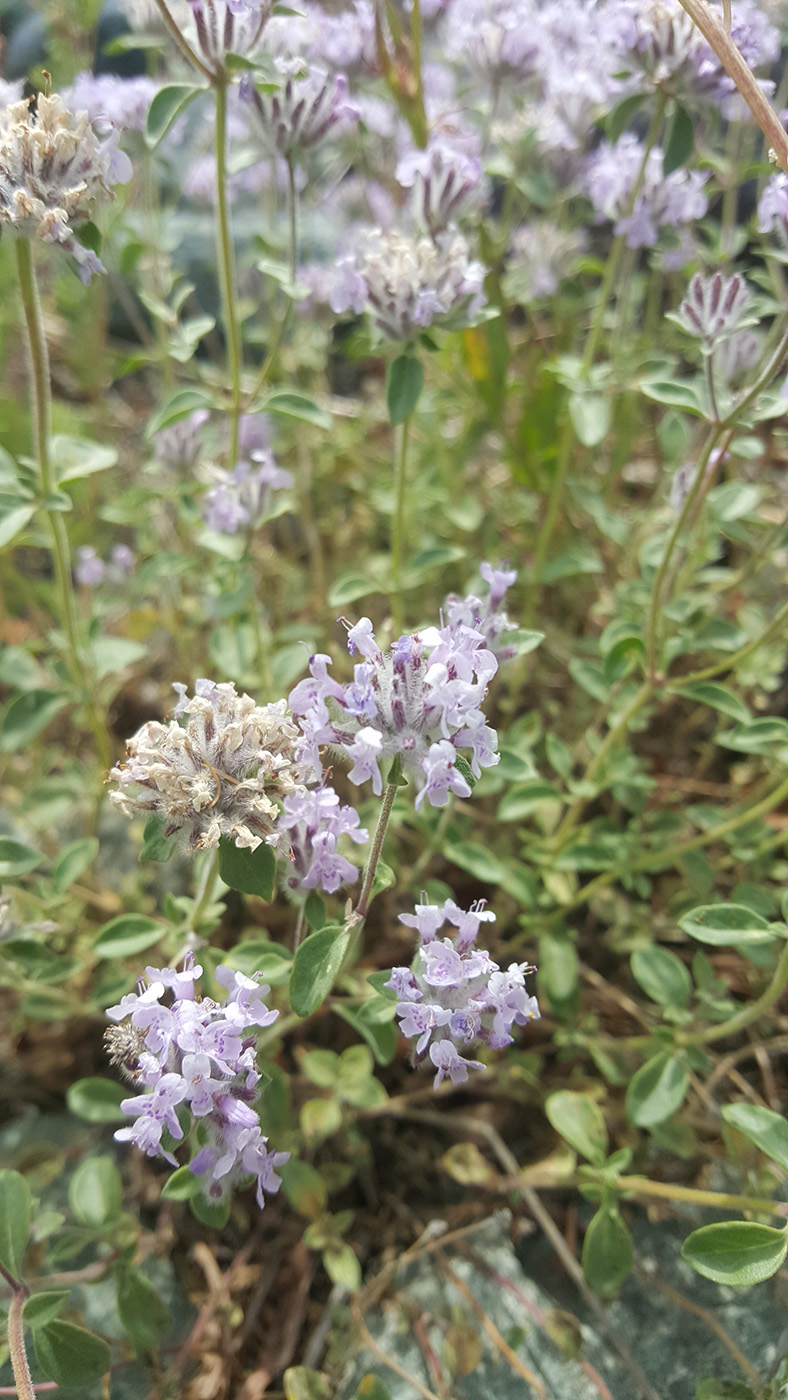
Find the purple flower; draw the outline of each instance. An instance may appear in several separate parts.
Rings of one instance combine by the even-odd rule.
[[[444,141],[435,138],[426,150],[413,149],[401,157],[396,169],[396,178],[400,185],[412,191],[412,207],[415,218],[432,236],[445,232],[449,225],[480,212],[486,197],[484,177],[480,159],[453,148]]]
[[[626,133],[613,145],[603,141],[585,162],[584,187],[599,215],[613,221],[615,234],[625,234],[627,245],[632,248],[654,246],[663,227],[676,228],[706,214],[708,203],[703,187],[708,175],[699,171],[674,170],[666,177],[663,172],[663,156],[660,148],[654,147],[647,156],[644,174],[633,210],[627,211],[643,160],[644,147],[634,134]]]
[[[774,232],[783,248],[788,250],[788,174],[780,171],[771,176],[765,187],[758,205],[758,227],[761,233]]]
[[[483,286],[486,271],[481,263],[470,259],[468,245],[461,234],[451,231],[436,238],[424,237],[415,240],[397,232],[384,233],[379,229],[367,229],[360,234],[354,252],[339,260],[330,305],[338,313],[351,309],[358,313],[366,307],[373,323],[383,336],[395,341],[409,341],[433,323],[453,329],[469,325],[486,302]]]
[[[76,552],[75,577],[80,586],[92,588],[99,585],[105,580],[107,571],[105,563],[101,560],[93,546],[80,546]]]
[[[278,1015],[261,1000],[269,988],[222,964],[216,970],[216,980],[228,991],[224,1004],[195,996],[194,982],[201,972],[190,953],[180,970],[147,968],[148,987],[141,980],[139,993],[126,995],[106,1013],[117,1025],[105,1034],[111,1059],[150,1091],[122,1101],[122,1110],[136,1120],[132,1126],[120,1129],[114,1136],[120,1141],[131,1141],[149,1155],[160,1155],[177,1168],[177,1159],[161,1143],[165,1128],[176,1141],[184,1140],[184,1130],[175,1111],[181,1103],[200,1124],[204,1145],[190,1163],[193,1173],[205,1176],[204,1191],[209,1200],[222,1199],[233,1182],[249,1174],[257,1179],[257,1199],[262,1208],[264,1191],[278,1190],[279,1181],[273,1169],[289,1156],[268,1151],[254,1107],[260,1075],[255,1068],[254,1037],[244,1035],[251,1028],[269,1025]]]
[[[442,906],[416,905],[416,915],[400,915],[400,921],[418,930],[421,941],[411,968],[394,968],[388,984],[400,999],[396,1009],[402,1034],[416,1040],[414,1059],[419,1063],[428,1051],[436,1070],[435,1088],[447,1074],[454,1084],[466,1081],[469,1067],[484,1068],[480,1062],[463,1060],[456,1047],[478,1042],[500,1049],[512,1042],[511,1028],[514,1024],[523,1025],[539,1016],[538,1002],[525,989],[525,975],[535,969],[525,964],[513,964],[504,972],[486,951],[473,947],[481,922],[495,919],[481,902],[464,911],[450,898]],[[435,938],[447,920],[458,930],[454,938]]]
[[[745,279],[737,272],[726,278],[719,271],[709,277],[697,272],[691,279],[687,293],[680,306],[676,319],[688,333],[701,339],[707,347],[722,338],[729,336],[743,325],[754,323],[757,319],[752,314],[750,293]]]
[[[226,55],[230,53],[246,56],[255,49],[271,10],[270,0],[188,0],[194,25],[187,28],[187,34],[205,63],[217,77],[224,73]]]
[[[480,631],[464,626],[433,628],[400,637],[386,655],[378,647],[369,619],[363,619],[349,631],[349,647],[367,658],[354,667],[354,679],[343,687],[327,675],[328,656],[318,655],[310,659],[310,677],[297,685],[290,695],[290,704],[304,735],[303,754],[319,765],[321,744],[339,748],[354,763],[348,777],[356,786],[370,780],[377,795],[384,789],[381,765],[397,758],[418,783],[417,807],[426,799],[434,806],[444,806],[450,791],[470,797],[470,786],[457,764],[458,750],[471,749],[470,766],[478,778],[482,768],[497,764],[497,735],[487,727],[481,709],[488,683],[498,666]]]
[[[233,534],[245,526],[256,528],[270,508],[272,491],[293,485],[293,477],[287,470],[278,467],[271,451],[264,448],[252,452],[249,461],[241,460],[229,473],[218,468],[213,471],[214,484],[204,498],[204,520],[209,528],[225,534]]]
[[[310,68],[304,76],[292,74],[286,70],[291,66],[286,60],[278,60],[277,64],[283,76],[282,84],[278,91],[261,95],[251,82],[242,90],[257,118],[266,143],[279,154],[290,159],[319,144],[331,133],[358,121],[359,110],[347,97],[347,78],[343,75],[331,75],[316,67]]]
[[[339,841],[344,835],[359,845],[368,842],[368,831],[360,826],[358,813],[350,805],[341,805],[338,794],[328,785],[301,794],[293,794],[285,800],[278,824],[281,830],[285,831],[291,844],[291,863],[285,881],[291,890],[311,890],[319,887],[328,893],[335,893],[342,884],[353,883],[358,877],[359,869],[336,849]]]
[[[169,466],[189,469],[193,467],[200,453],[203,435],[202,430],[211,417],[208,409],[198,409],[156,434],[154,439],[157,457]]]

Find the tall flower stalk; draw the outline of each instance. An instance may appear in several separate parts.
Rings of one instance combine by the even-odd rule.
[[[227,80],[223,75],[213,80],[215,104],[215,141],[217,196],[217,242],[219,274],[225,332],[230,396],[230,440],[228,465],[232,470],[238,458],[239,430],[242,401],[242,346],[236,299],[236,277],[234,249],[227,192]]]
[[[50,529],[60,618],[65,636],[69,671],[73,682],[85,704],[103,769],[111,767],[112,753],[110,738],[96,706],[80,642],[78,615],[72,579],[68,536],[62,513],[55,504],[56,483],[50,448],[51,428],[51,390],[49,361],[30,239],[18,238],[15,242],[18,277],[28,342],[32,393],[35,453],[38,466],[41,498]]]

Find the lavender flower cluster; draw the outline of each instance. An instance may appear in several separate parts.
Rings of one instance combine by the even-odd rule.
[[[134,568],[135,560],[134,553],[128,545],[120,543],[112,547],[108,560],[102,559],[94,547],[88,545],[79,547],[76,552],[75,575],[77,582],[83,587],[91,588],[99,586],[107,582],[117,584],[124,582]]]
[[[480,901],[465,912],[450,898],[442,906],[422,903],[413,915],[400,915],[401,923],[416,929],[421,943],[410,968],[395,967],[387,984],[400,999],[396,1009],[402,1034],[416,1040],[413,1055],[417,1065],[428,1054],[436,1070],[434,1088],[448,1075],[453,1085],[466,1082],[470,1068],[484,1069],[483,1062],[464,1058],[459,1051],[477,1043],[500,1049],[513,1042],[511,1028],[539,1017],[538,1001],[525,990],[525,975],[536,969],[526,964],[513,964],[504,972],[486,951],[475,946],[481,923],[494,921],[495,917]],[[456,931],[452,937],[436,938],[447,921]]]
[[[336,848],[343,835],[361,846],[369,840],[368,830],[361,827],[358,813],[350,805],[341,804],[339,796],[332,787],[325,785],[307,792],[288,794],[284,799],[278,825],[280,831],[286,832],[290,845],[290,868],[284,882],[291,891],[310,891],[319,887],[327,893],[336,893],[341,884],[352,884],[358,877],[359,869]]]
[[[281,1182],[275,1171],[290,1155],[269,1150],[254,1107],[260,1077],[255,1064],[256,1031],[273,1023],[279,1013],[268,1008],[263,999],[271,988],[222,964],[216,969],[216,980],[227,990],[223,1003],[195,995],[195,980],[202,975],[202,968],[189,953],[181,970],[146,968],[147,985],[140,979],[138,992],[127,994],[105,1013],[116,1025],[105,1034],[111,1059],[134,1081],[150,1091],[122,1100],[121,1109],[135,1122],[115,1132],[117,1141],[130,1141],[149,1156],[159,1155],[176,1168],[179,1164],[163,1135],[181,1143],[193,1128],[200,1146],[190,1163],[191,1172],[203,1178],[203,1192],[209,1203],[220,1204],[233,1186],[247,1176],[255,1179],[258,1205],[264,1207],[264,1192],[275,1193]],[[181,1120],[184,1107],[193,1121],[185,1130]]]
[[[487,725],[481,706],[498,664],[481,631],[463,624],[428,629],[398,638],[386,654],[379,648],[370,619],[364,617],[347,631],[350,654],[359,652],[364,659],[354,667],[354,679],[343,686],[327,673],[332,658],[322,653],[310,657],[310,677],[298,684],[289,696],[290,707],[299,720],[303,736],[302,754],[321,771],[320,745],[336,747],[353,762],[349,780],[358,785],[371,779],[376,795],[384,790],[380,764],[398,760],[419,786],[416,809],[427,799],[433,807],[445,806],[450,791],[461,797],[469,797],[472,790],[457,760],[461,749],[470,749],[473,775],[498,762],[496,733]]]

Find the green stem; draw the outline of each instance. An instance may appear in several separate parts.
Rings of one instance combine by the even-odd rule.
[[[386,831],[398,788],[397,782],[390,782],[386,788],[364,876],[361,893],[352,917],[355,924],[362,923],[367,914],[375,875],[381,855]]]
[[[214,899],[214,886],[218,870],[219,852],[218,847],[213,849],[208,853],[200,875],[199,881],[196,889],[193,906],[189,919],[189,923],[192,929],[196,931],[204,913]]]
[[[706,469],[713,451],[722,435],[723,429],[722,424],[716,424],[711,428],[698,461],[693,482],[671,531],[657,570],[652,590],[646,629],[646,662],[647,674],[653,684],[655,677],[655,667],[658,629],[661,612],[662,594],[666,575],[677,544],[700,494],[708,485],[706,478]]]
[[[709,1044],[715,1041],[728,1038],[755,1022],[781,998],[788,983],[788,941],[784,946],[770,983],[761,996],[728,1020],[699,1033],[683,1037],[684,1043],[697,1044]]]
[[[181,31],[169,10],[165,0],[155,0],[166,26],[177,46],[190,64],[206,77],[209,81],[213,81],[214,75],[197,54]]]
[[[298,203],[293,160],[287,159],[288,184],[288,264],[292,292],[296,282],[298,267]],[[285,336],[293,312],[294,302],[294,295],[288,295],[284,313],[267,353],[252,391],[248,397],[247,403],[251,404],[257,397],[267,382]]]
[[[614,241],[607,263],[580,370],[580,377],[584,378],[593,363],[604,328],[604,321],[617,281],[619,271],[626,247],[626,236],[620,233]],[[659,136],[666,107],[666,96],[659,92],[655,109],[646,137],[641,161],[634,184],[629,196],[623,217],[628,218],[633,212],[645,178],[649,158]]]
[[[303,938],[306,921],[305,906],[305,900],[298,907],[296,922],[293,937],[293,952],[296,952]]]
[[[530,573],[530,584],[523,611],[523,626],[527,629],[533,628],[541,591],[541,577],[558,517],[571,461],[575,439],[574,428],[568,416],[563,427],[558,447],[556,466],[551,485],[547,506],[535,547]]]
[[[735,652],[728,655],[724,660],[697,671],[681,676],[676,683],[678,689],[708,679],[725,671],[734,669],[738,664],[770,641],[776,635],[783,631],[784,624],[788,621],[788,603],[785,603],[775,616],[764,632]]]
[[[749,821],[756,820],[766,815],[788,798],[788,779],[754,806],[728,819],[724,822],[683,842],[677,842],[658,852],[650,852],[629,862],[626,866],[603,872],[579,891],[573,899],[550,917],[551,923],[561,919],[568,913],[586,903],[600,891],[616,881],[622,874],[643,872],[676,865],[685,854],[708,845],[730,834]]]
[[[604,741],[583,775],[583,782],[591,782],[603,766],[610,753],[627,730],[631,721],[650,699],[654,692],[654,684],[647,680],[636,693],[609,731]],[[575,798],[553,836],[557,846],[561,847],[569,833],[573,830],[588,798],[584,796]]]
[[[392,558],[391,570],[392,580],[392,609],[396,633],[401,633],[403,625],[403,608],[400,589],[402,558],[405,528],[405,508],[407,477],[407,456],[410,418],[406,418],[395,433],[395,455],[394,468],[395,490],[395,508],[392,526],[391,554]]]
[[[788,1213],[788,1205],[782,1202],[726,1193],[722,1193],[687,1187],[672,1183],[652,1181],[646,1178],[622,1176],[616,1179],[615,1186],[617,1190],[710,1207],[721,1210],[730,1209],[785,1218]]]
[[[99,715],[92,697],[92,688],[81,652],[77,608],[72,579],[68,537],[61,510],[53,509],[52,500],[56,486],[50,451],[51,427],[51,390],[48,353],[30,241],[24,238],[14,239],[21,297],[28,338],[33,406],[35,452],[39,468],[40,490],[50,529],[60,617],[66,640],[68,665],[73,683],[86,707],[90,725],[95,737],[101,766],[106,769],[112,765],[112,746],[106,727]]]
[[[238,458],[239,428],[242,402],[242,348],[235,293],[236,284],[234,251],[227,192],[227,83],[224,77],[216,80],[214,86],[216,114],[215,132],[217,185],[217,240],[219,273],[226,343],[231,406],[230,411],[230,442],[227,465],[231,471],[235,466]]]

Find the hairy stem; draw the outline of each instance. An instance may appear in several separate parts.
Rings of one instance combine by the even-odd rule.
[[[365,872],[361,893],[353,915],[355,924],[363,921],[367,914],[375,875],[381,855],[386,832],[398,787],[397,782],[390,782],[386,788]]]
[[[112,748],[110,738],[92,697],[92,689],[81,651],[77,607],[72,580],[68,536],[61,511],[55,508],[53,501],[56,484],[50,449],[51,427],[51,392],[49,361],[30,241],[25,238],[14,239],[21,297],[28,339],[33,407],[35,451],[39,469],[40,493],[50,529],[60,619],[65,635],[68,667],[74,685],[86,707],[89,722],[95,738],[101,766],[106,769],[112,764]]]
[[[217,250],[228,367],[228,373],[231,403],[230,412],[230,443],[228,457],[228,468],[233,471],[238,459],[239,428],[242,402],[242,352],[240,328],[237,314],[235,261],[227,189],[227,82],[221,78],[214,85],[216,114],[215,139],[217,189]]]
[[[730,1209],[761,1214],[767,1214],[784,1218],[788,1217],[788,1207],[786,1203],[741,1195],[717,1192],[683,1186],[670,1182],[660,1182],[636,1176],[621,1176],[615,1182],[616,1189],[678,1202],[684,1202],[724,1210]]]
[[[35,1400],[35,1392],[29,1367],[24,1338],[24,1324],[23,1317],[25,1302],[30,1293],[25,1284],[14,1277],[0,1264],[0,1273],[12,1292],[7,1325],[8,1345],[18,1400]]]
[[[396,633],[401,633],[403,626],[403,607],[400,589],[404,531],[406,491],[407,481],[407,457],[410,420],[408,417],[395,432],[395,455],[394,468],[395,490],[395,507],[392,525],[391,555],[392,599],[392,609]]]
[[[785,603],[778,611],[772,621],[762,633],[735,652],[728,655],[724,660],[697,671],[682,675],[676,686],[684,687],[700,681],[706,680],[723,672],[733,669],[743,660],[783,632],[784,626],[788,619],[788,603]]]
[[[686,1042],[697,1044],[709,1044],[715,1041],[728,1038],[757,1021],[779,1001],[788,985],[788,941],[784,946],[770,983],[760,997],[728,1020],[697,1034],[684,1037]]]
[[[703,35],[749,107],[757,124],[768,140],[776,162],[782,170],[788,172],[788,138],[777,114],[727,31],[705,0],[680,0],[681,4]]]

